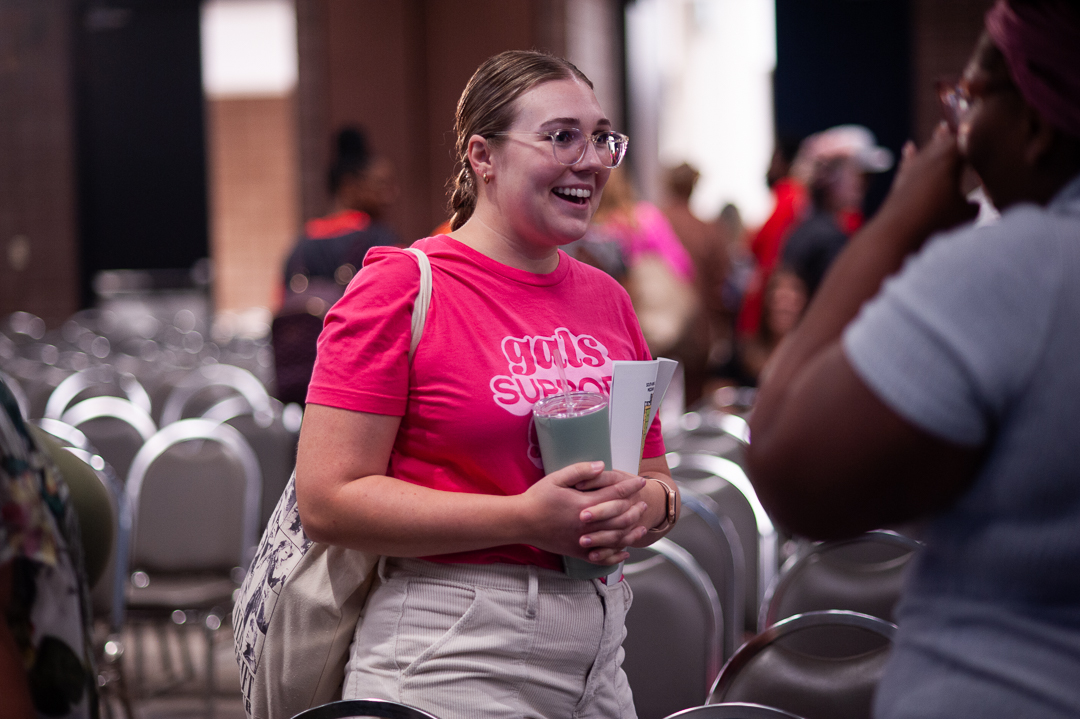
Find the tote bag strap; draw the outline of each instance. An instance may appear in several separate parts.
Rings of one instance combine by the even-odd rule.
[[[429,308],[432,290],[432,273],[429,259],[423,251],[415,247],[411,247],[406,250],[415,256],[419,265],[420,273],[420,287],[413,308],[411,320],[411,342],[408,357],[411,362],[422,336],[426,322],[427,313]]]

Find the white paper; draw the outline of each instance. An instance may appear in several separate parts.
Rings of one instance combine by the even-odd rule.
[[[661,357],[656,360],[659,363],[655,382],[654,397],[651,408],[651,412],[648,418],[646,426],[650,427],[662,403],[668,388],[678,366],[678,362],[670,359]]]
[[[678,363],[672,360],[662,358],[649,361],[614,361],[609,408],[610,434],[612,455],[612,468],[634,474],[638,473],[645,435],[654,418]]]

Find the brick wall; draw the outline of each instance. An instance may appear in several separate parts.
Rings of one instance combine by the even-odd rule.
[[[40,315],[53,328],[78,308],[78,285],[73,94],[70,67],[71,8],[66,0],[0,0],[0,318],[17,309]]]
[[[541,48],[558,53],[565,52],[565,0],[396,0],[297,0],[299,68],[300,166],[303,218],[321,215],[328,207],[325,177],[333,133],[344,124],[359,124],[366,129],[375,152],[391,159],[401,185],[401,198],[386,219],[406,242],[423,236],[447,218],[445,184],[452,170],[453,112],[465,83],[483,59],[503,50]]]
[[[218,310],[242,310],[253,306],[275,307],[279,299],[283,263],[298,234],[299,224],[295,97],[217,98],[207,100],[211,220],[211,251],[215,268],[215,305]]]

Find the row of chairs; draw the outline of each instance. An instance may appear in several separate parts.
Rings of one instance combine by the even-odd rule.
[[[745,421],[731,414],[718,433],[729,452],[727,458],[700,451],[670,452],[666,459],[680,488],[683,507],[680,520],[666,538],[645,549],[633,549],[623,571],[634,592],[634,602],[627,616],[624,669],[634,694],[637,713],[642,719],[659,719],[683,708],[703,704],[724,662],[731,658],[754,623],[762,594],[776,572],[776,533],[738,461],[748,438]],[[703,425],[691,414],[665,428],[668,447],[683,447],[686,433]]]
[[[296,715],[293,719],[354,719],[369,718],[392,719],[439,719],[434,715],[415,707],[387,700],[366,699],[364,700],[345,700],[333,702],[309,709]],[[690,708],[671,715],[667,719],[801,719],[800,717],[777,708],[746,702],[730,702]]]
[[[805,719],[869,717],[872,694],[888,656],[895,627],[891,620],[902,575],[919,543],[891,532],[877,531],[853,540],[809,545],[791,560],[774,582],[760,614],[768,624],[728,659],[709,689],[703,691],[697,679],[714,653],[702,659],[701,645],[709,646],[716,624],[694,606],[694,593],[681,592],[676,572],[655,573],[655,584],[640,585],[639,578],[655,560],[641,560],[627,565],[626,574],[635,590],[635,603],[627,617],[626,668],[640,717],[666,717],[675,710],[694,705],[765,705]],[[665,538],[651,548],[655,554],[669,558],[672,565],[693,563],[690,554]],[[666,640],[644,648],[634,641],[635,633],[643,630]],[[698,605],[709,605],[708,592],[697,591]],[[708,711],[693,716],[744,716]],[[861,609],[819,609],[818,605]],[[643,613],[635,622],[634,610]]]
[[[763,704],[799,719],[869,719],[873,693],[885,667],[895,631],[895,611],[906,573],[922,544],[894,531],[876,530],[854,538],[829,542],[803,542],[797,552],[791,556],[768,590],[759,615],[760,633],[747,643],[723,669],[710,694],[709,704],[737,701]]]
[[[667,540],[634,555],[625,570],[635,589],[635,603],[627,620],[626,667],[643,719],[667,716],[673,710],[701,703],[726,661],[729,667],[744,636],[766,620],[764,598],[789,596],[777,583],[779,536],[757,499],[740,464],[750,435],[744,421],[733,415],[713,412],[684,414],[667,444],[677,450],[668,459],[684,495],[684,516]],[[216,434],[228,436],[229,422],[264,428],[276,420],[283,423],[284,409],[269,398],[258,378],[226,365],[209,364],[181,375],[159,402],[132,375],[104,366],[70,374],[49,394],[41,424],[66,438],[101,419],[120,419],[138,434],[142,446],[174,447],[197,440],[231,450],[234,458],[246,454],[226,438],[199,436],[186,417],[194,407],[208,424],[196,429],[208,435],[211,427],[226,427]],[[135,603],[160,609],[164,602],[149,601],[154,593],[169,594],[159,579],[139,587],[151,577],[144,569],[130,576],[116,574],[124,584],[124,599],[143,598]],[[113,487],[124,485],[118,504],[118,526],[124,523],[120,516],[126,511],[134,528],[144,480],[132,483],[138,456],[132,456],[124,476],[128,482],[111,481]],[[670,663],[666,675],[657,672],[655,661],[658,635],[687,661]],[[255,526],[262,527],[279,491],[267,486]],[[250,510],[245,507],[241,546],[254,546],[254,536],[248,529]],[[684,619],[657,632],[657,617]],[[198,592],[189,592],[181,606],[198,606]],[[111,396],[91,396],[104,385],[112,386]],[[92,456],[89,441],[71,448]],[[115,615],[118,582],[110,590]],[[671,601],[682,602],[682,611],[670,612]],[[189,423],[171,434],[149,441],[185,422]],[[220,622],[221,609],[205,617]],[[292,459],[270,464],[291,468]],[[165,522],[163,535],[177,535]],[[156,421],[164,428],[150,433]],[[681,594],[671,589],[681,585],[686,589]],[[175,517],[177,505],[167,502]],[[148,562],[160,573],[164,567]],[[235,566],[245,566],[243,555]],[[125,457],[113,452],[121,464]]]
[[[79,480],[78,472],[64,472],[69,484],[94,481],[105,490],[107,513],[88,511],[73,492],[87,548],[111,546],[106,565],[92,588],[93,613],[108,629],[100,641],[103,661],[111,665],[123,652],[122,632],[126,625],[199,622],[210,632],[217,629],[228,612],[259,533],[259,503],[262,481],[258,458],[240,432],[226,423],[195,417],[174,422],[151,436],[136,455],[125,482],[121,482],[109,464],[70,426],[45,421],[48,430],[64,429],[51,437],[59,450],[80,459],[92,478]],[[121,701],[127,704],[127,683],[116,666]],[[140,673],[144,664],[141,645],[135,645],[135,670]],[[207,694],[213,694],[213,666],[207,670]],[[136,686],[146,690],[141,674],[136,674]]]
[[[226,423],[240,431],[257,455],[266,487],[260,509],[261,522],[265,523],[291,471],[302,412],[297,405],[285,406],[271,396],[261,381],[246,369],[227,364],[209,364],[194,369],[174,371],[157,386],[152,396],[136,376],[107,365],[93,367],[68,375],[53,388],[38,406],[28,400],[21,408],[26,416],[50,432],[67,439],[74,436],[69,427],[78,428],[80,441],[90,445],[111,465],[122,482],[129,474],[136,454],[155,433],[184,418],[200,418]],[[0,376],[18,398],[27,396],[16,378],[6,373],[0,365]]]
[[[668,462],[685,498],[683,514],[676,528],[650,551],[636,550],[625,572],[635,592],[635,603],[627,617],[626,668],[641,719],[658,719],[672,715],[710,717],[794,716],[803,718],[869,716],[870,696],[888,654],[893,630],[893,609],[918,542],[894,532],[879,531],[841,542],[816,543],[789,538],[785,542],[758,501],[742,467],[749,434],[745,421],[731,414],[710,411],[687,413],[667,429]],[[696,563],[696,569],[709,579],[719,604],[720,622],[709,619],[707,592],[700,589],[680,590],[672,572],[682,556]],[[641,583],[657,556],[671,555],[666,577],[657,576],[656,588]],[[719,646],[704,650],[719,625]],[[704,670],[712,679],[704,685],[693,680]],[[789,555],[782,568],[777,568],[781,552]],[[715,670],[717,655],[725,660],[719,673]],[[698,611],[691,611],[696,596]]]
[[[233,594],[294,462],[299,418],[270,396],[261,382],[247,370],[230,365],[210,364],[176,374],[157,404],[136,377],[109,366],[96,366],[68,375],[49,393],[39,417],[31,412],[32,422],[91,470],[109,498],[112,514],[98,523],[110,525],[114,538],[107,567],[92,593],[95,614],[108,632],[99,636],[100,664],[106,689],[113,688],[130,717],[129,681],[120,670],[124,628],[128,637],[143,637],[142,627],[157,634],[161,646],[168,644],[168,625],[199,623],[203,628],[207,646],[206,698],[214,695],[213,634],[229,614]],[[172,663],[165,666],[167,681],[153,688],[142,673],[146,663],[143,642],[134,642],[134,688],[144,695],[195,677],[186,641],[180,643],[185,676],[178,675]],[[20,384],[9,376],[4,381],[17,390]]]

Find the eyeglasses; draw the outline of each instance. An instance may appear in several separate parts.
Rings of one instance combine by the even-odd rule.
[[[582,130],[575,128],[563,128],[544,132],[510,132],[492,133],[496,136],[526,135],[544,137],[551,141],[554,157],[562,165],[571,166],[581,162],[584,157],[590,140],[602,165],[613,169],[619,166],[625,156],[629,141],[628,136],[612,131],[598,131],[587,137]]]
[[[943,117],[951,132],[956,133],[961,119],[971,107],[972,99],[967,87],[963,81],[955,82],[944,80],[939,80],[935,83]]]
[[[960,123],[971,108],[977,98],[1008,91],[1012,87],[1010,79],[999,77],[977,77],[973,81],[965,77],[957,81],[953,79],[939,79],[935,83],[943,117],[950,130],[955,134]]]

